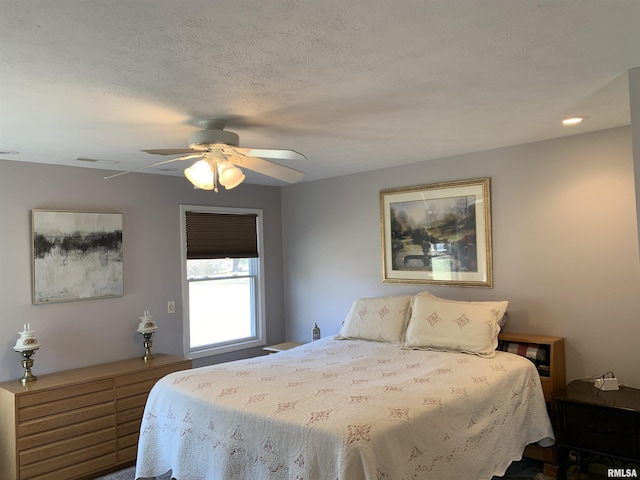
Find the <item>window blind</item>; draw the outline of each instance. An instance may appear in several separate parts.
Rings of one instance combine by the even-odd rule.
[[[187,259],[245,258],[258,258],[257,233],[257,214],[223,214],[186,211]]]

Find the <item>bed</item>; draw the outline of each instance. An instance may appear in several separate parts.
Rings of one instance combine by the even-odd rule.
[[[356,300],[338,335],[276,354],[170,374],[154,385],[147,402],[141,427],[135,478],[154,477],[170,471],[177,480],[211,479],[402,480],[488,479],[504,473],[511,461],[520,459],[526,444],[552,445],[554,438],[538,374],[532,362],[521,356],[496,350],[497,337],[506,302],[497,306],[492,302],[453,302],[422,295]],[[443,338],[456,337],[455,343],[446,346]],[[477,312],[477,303],[482,303],[483,316]]]

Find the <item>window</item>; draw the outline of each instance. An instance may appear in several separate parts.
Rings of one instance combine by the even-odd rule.
[[[262,211],[257,209],[181,206],[184,325],[184,355],[194,358],[257,346],[265,344],[265,327],[263,299],[262,217]]]

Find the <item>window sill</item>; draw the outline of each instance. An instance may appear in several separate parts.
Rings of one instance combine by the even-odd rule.
[[[230,344],[226,344],[214,346],[206,346],[195,348],[185,350],[185,357],[190,358],[201,358],[213,356],[220,354],[226,353],[258,347],[266,346],[266,341],[261,339],[252,339],[235,343]]]

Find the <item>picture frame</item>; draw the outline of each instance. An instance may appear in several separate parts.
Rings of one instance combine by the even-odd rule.
[[[33,209],[31,213],[32,289],[32,303],[37,304],[123,296],[123,275],[122,214],[111,212],[97,212]]]
[[[382,250],[382,270],[383,282],[458,286],[465,287],[493,287],[490,178],[473,179],[382,190],[380,194]]]

